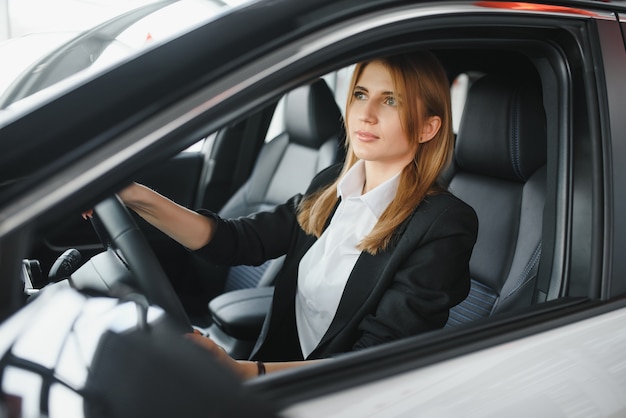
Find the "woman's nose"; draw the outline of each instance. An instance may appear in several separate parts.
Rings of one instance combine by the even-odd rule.
[[[359,117],[361,121],[368,123],[375,123],[376,119],[376,114],[372,104],[372,102],[366,102],[361,106]]]

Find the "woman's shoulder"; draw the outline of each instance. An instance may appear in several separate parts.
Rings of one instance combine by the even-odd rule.
[[[418,206],[417,211],[422,211],[431,212],[435,214],[446,212],[452,212],[457,215],[462,214],[472,218],[478,218],[474,210],[470,205],[447,190],[440,190],[442,191],[427,195],[424,199],[422,203]]]
[[[427,194],[424,199],[424,202],[431,204],[450,205],[457,205],[457,204],[469,206],[461,199],[448,190],[444,189],[440,189],[432,193]]]
[[[427,195],[409,217],[399,232],[404,235],[408,230],[413,235],[419,236],[423,233],[438,235],[454,233],[457,234],[461,231],[468,233],[473,236],[475,241],[478,229],[478,219],[476,213],[472,207],[448,191],[442,191],[440,192]]]

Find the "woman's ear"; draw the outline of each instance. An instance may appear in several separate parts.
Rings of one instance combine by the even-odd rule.
[[[423,124],[421,133],[419,139],[419,143],[424,143],[429,141],[434,138],[434,137],[438,132],[441,127],[441,118],[438,116],[433,116],[426,118]]]

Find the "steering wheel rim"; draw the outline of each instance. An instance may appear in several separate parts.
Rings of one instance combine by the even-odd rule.
[[[188,330],[192,330],[192,325],[173,287],[141,230],[126,207],[116,194],[105,199],[94,207],[94,216],[96,217],[94,225],[96,232],[105,246],[113,248],[121,253],[134,281],[133,285],[144,294],[150,303],[160,306],[177,324]],[[97,225],[99,221],[105,231],[99,231]]]

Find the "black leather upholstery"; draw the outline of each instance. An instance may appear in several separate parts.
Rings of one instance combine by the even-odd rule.
[[[455,148],[455,171],[450,182],[450,190],[476,210],[479,220],[479,232],[470,263],[472,283],[470,294],[464,302],[452,309],[447,326],[454,326],[501,311],[530,304],[541,251],[541,234],[545,195],[546,123],[539,83],[512,77],[489,75],[476,81],[470,88]]]
[[[303,86],[288,93],[286,97],[285,109],[286,131],[264,145],[250,177],[225,205],[219,213],[223,218],[233,218],[268,209],[287,200],[294,195],[305,191],[313,177],[324,168],[342,159],[344,130],[342,116],[331,91],[323,79],[319,79],[309,85]],[[271,261],[261,266],[238,266],[230,268],[225,285],[225,291],[255,287]]]

